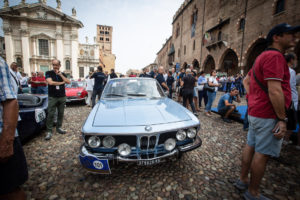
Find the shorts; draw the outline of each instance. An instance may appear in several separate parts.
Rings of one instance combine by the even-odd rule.
[[[224,116],[227,112],[227,111],[231,109],[231,106],[226,106],[218,110],[218,113],[222,116]]]
[[[254,147],[255,152],[258,152],[262,154],[271,156],[275,157],[279,157],[281,149],[283,139],[277,139],[274,135],[272,131],[276,125],[277,121],[276,119],[270,119],[254,117],[249,115],[248,117],[249,123],[249,129],[247,137],[247,144],[252,147]]]
[[[16,137],[14,141],[14,152],[13,156],[8,159],[5,163],[0,163],[0,195],[6,194],[12,192],[20,186],[25,183],[28,178],[28,172],[26,160],[21,143],[18,137]]]
[[[198,91],[197,87],[194,87],[193,97],[197,97],[198,99]]]

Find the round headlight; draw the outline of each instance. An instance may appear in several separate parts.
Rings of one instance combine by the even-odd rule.
[[[170,138],[166,140],[164,144],[164,146],[167,151],[171,151],[175,148],[176,144],[176,143],[175,139],[171,138]]]
[[[118,146],[118,153],[122,156],[127,156],[131,153],[131,149],[130,145],[129,145],[125,143],[121,144]]]
[[[88,145],[93,148],[96,148],[100,146],[101,142],[100,138],[96,136],[93,136],[89,137],[88,141]]]
[[[176,133],[176,137],[178,141],[182,141],[186,139],[186,132],[184,130],[180,130]]]
[[[196,137],[197,131],[195,128],[190,128],[187,130],[187,134],[188,138],[192,138],[191,139]]]
[[[106,136],[103,140],[102,142],[104,147],[108,148],[112,148],[115,144],[115,139],[111,136]]]

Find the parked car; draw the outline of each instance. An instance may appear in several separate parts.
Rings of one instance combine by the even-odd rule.
[[[43,128],[45,128],[46,122],[46,118],[48,103],[48,95],[43,95],[23,94],[18,94],[17,101],[18,99],[20,121],[18,121],[18,125],[17,128],[19,136],[22,142],[23,142],[31,136],[35,134],[40,133]]]
[[[67,103],[69,102],[80,101],[86,103],[88,93],[87,92],[85,89],[86,87],[86,83],[82,81],[71,81],[71,83],[70,84],[66,84],[65,89],[66,87],[66,97],[67,97],[66,101]]]
[[[100,100],[92,110],[82,127],[82,135],[84,142],[81,147],[79,158],[83,167],[90,171],[100,173],[111,173],[110,166],[119,162],[134,162],[140,165],[151,165],[166,161],[170,157],[180,158],[181,154],[195,149],[201,146],[202,142],[199,136],[200,127],[200,123],[197,117],[187,109],[173,100],[167,98],[159,84],[155,79],[149,78],[121,78],[117,79],[111,79],[106,85]]]

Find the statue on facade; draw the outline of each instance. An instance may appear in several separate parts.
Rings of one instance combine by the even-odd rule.
[[[25,0],[21,0],[20,4],[22,5],[26,4]]]
[[[4,0],[4,8],[9,7],[9,1],[8,0]]]
[[[39,0],[39,4],[40,3],[46,4],[46,0]]]
[[[61,0],[56,0],[57,4],[57,9],[61,9]]]
[[[72,11],[72,16],[76,16],[76,10],[73,6]]]

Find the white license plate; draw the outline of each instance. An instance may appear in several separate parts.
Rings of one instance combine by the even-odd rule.
[[[37,123],[41,122],[42,121],[46,118],[46,114],[44,110],[42,109],[36,109],[35,112],[35,118]]]
[[[138,165],[143,166],[153,165],[156,164],[160,163],[160,159],[154,159],[152,160],[142,160],[138,161]]]

